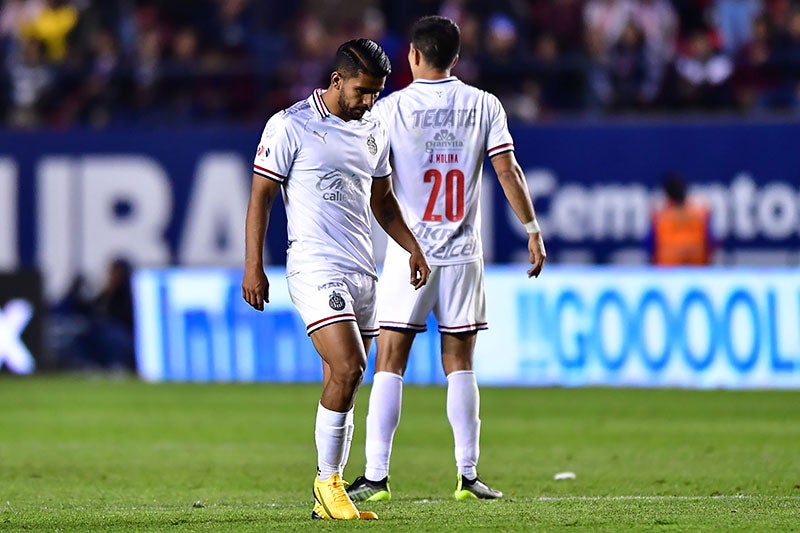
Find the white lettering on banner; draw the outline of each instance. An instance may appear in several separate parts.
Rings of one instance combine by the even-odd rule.
[[[82,215],[83,255],[81,259],[82,271],[95,278],[103,277],[110,261],[119,256],[126,257],[136,264],[159,265],[169,263],[171,255],[164,234],[172,214],[172,193],[168,177],[161,166],[151,158],[135,156],[89,156],[81,159],[82,195],[83,208]]]
[[[517,367],[533,383],[586,384],[627,384],[655,386],[746,387],[796,387],[800,382],[800,360],[798,328],[800,321],[800,290],[794,273],[787,269],[753,277],[753,270],[700,271],[678,270],[674,271],[593,269],[559,271],[556,267],[550,274],[547,285],[537,290],[520,290],[516,296],[517,308],[506,311],[516,319],[516,332],[505,324],[515,321],[499,319],[500,332],[492,331],[487,335],[515,339],[519,350],[516,363],[512,354],[503,362],[492,359],[494,367]],[[487,277],[487,295],[501,292],[495,280]],[[489,339],[492,352],[508,353],[497,349],[498,339]],[[493,370],[482,369],[484,380],[491,379]]]
[[[645,237],[649,227],[650,210],[662,194],[657,188],[650,190],[639,184],[597,184],[587,185],[571,182],[559,184],[556,174],[549,169],[531,169],[526,171],[529,188],[537,210],[537,216],[545,236],[557,237],[572,242],[634,239],[639,240]],[[692,187],[689,193],[704,199],[712,209],[712,228],[719,239],[734,238],[746,241],[760,236],[770,240],[780,240],[800,235],[800,190],[788,183],[768,182],[759,187],[749,173],[743,172],[736,175],[729,184],[713,183]],[[508,223],[520,237],[527,237],[510,206],[506,205]],[[542,200],[549,201],[549,210],[540,205]]]
[[[245,213],[247,209],[249,190],[246,181],[240,178],[247,175],[248,171],[240,157],[234,154],[220,154],[207,154],[200,160],[196,174],[194,187],[189,203],[189,211],[184,224],[179,255],[179,263],[186,265],[196,265],[239,266],[245,253],[243,236],[245,232]]]
[[[14,161],[8,158],[0,158],[0,270],[11,270],[17,267],[18,261],[17,225],[18,203],[17,191],[18,187],[17,167]]]
[[[77,163],[71,158],[61,157],[49,157],[43,159],[37,166],[37,262],[46,274],[43,278],[45,297],[51,301],[57,301],[68,289],[79,268],[79,257],[82,252],[82,241],[78,224],[80,192],[76,186]]]
[[[15,299],[8,302],[4,309],[0,309],[0,368],[4,365],[13,372],[19,374],[31,374],[35,368],[35,362],[30,352],[21,339],[22,334],[33,315],[33,306],[27,301],[20,299]]]

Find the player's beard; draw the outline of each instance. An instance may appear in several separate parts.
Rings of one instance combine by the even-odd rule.
[[[370,109],[366,106],[350,106],[345,98],[344,92],[339,92],[339,101],[338,103],[343,115],[345,116],[347,120],[358,120],[362,118],[365,113]]]

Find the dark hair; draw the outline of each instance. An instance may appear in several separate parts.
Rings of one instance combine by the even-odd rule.
[[[687,193],[687,187],[685,179],[678,173],[668,173],[663,180],[663,188],[666,195],[669,199],[678,204],[683,204],[685,201]]]
[[[354,77],[363,72],[376,78],[385,77],[391,73],[391,62],[380,45],[369,39],[361,38],[348,41],[340,46],[337,51],[334,69],[345,77]]]
[[[411,28],[411,41],[415,49],[419,50],[426,62],[433,67],[440,70],[448,69],[460,51],[460,30],[456,23],[448,18],[440,16],[426,16],[416,21]]]

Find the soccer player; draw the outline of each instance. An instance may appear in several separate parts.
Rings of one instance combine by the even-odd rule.
[[[387,131],[372,117],[363,116],[375,102],[392,67],[381,46],[366,38],[346,42],[339,47],[327,90],[317,89],[306,99],[271,117],[265,126],[255,158],[253,179],[246,220],[246,254],[242,289],[243,299],[260,312],[269,301],[269,284],[263,268],[263,247],[272,203],[282,189],[287,216],[288,242],[286,273],[290,296],[306,325],[308,333],[323,362],[323,389],[316,416],[315,437],[318,456],[318,474],[313,486],[315,505],[311,517],[327,519],[375,519],[375,513],[359,512],[347,494],[341,476],[353,430],[353,407],[357,389],[361,382],[372,337],[378,334],[375,301],[377,275],[370,237],[370,208],[381,226],[405,252],[414,290],[426,284],[430,270],[419,244],[405,222],[391,187]]]
[[[400,419],[403,378],[415,333],[424,331],[427,317],[432,310],[439,323],[442,365],[448,380],[446,410],[454,435],[457,475],[456,500],[501,498],[502,493],[489,487],[478,478],[479,434],[479,393],[473,368],[473,354],[478,330],[487,329],[479,206],[483,158],[488,155],[510,205],[528,232],[529,276],[539,276],[547,256],[523,172],[515,159],[513,142],[507,128],[506,115],[497,97],[466,84],[450,74],[457,61],[460,45],[460,30],[452,20],[434,15],[420,19],[412,26],[409,59],[414,81],[407,87],[378,101],[371,113],[388,127],[395,172],[393,185],[405,217],[423,247],[432,269],[428,284],[418,292],[408,290],[397,282],[402,276],[402,250],[390,242],[378,288],[378,312],[380,328],[374,380],[366,423],[366,471],[347,488],[352,499],[375,501],[391,499],[388,481],[392,440]]]

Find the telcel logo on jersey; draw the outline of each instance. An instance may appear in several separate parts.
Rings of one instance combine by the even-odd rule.
[[[473,226],[465,224],[455,229],[435,227],[431,227],[419,222],[412,230],[419,240],[424,242],[437,241],[425,251],[427,256],[437,259],[444,259],[473,256],[477,251],[478,243],[477,234]]]
[[[329,172],[318,178],[316,188],[323,193],[323,199],[329,201],[346,201],[360,194],[365,194],[359,179],[354,175],[346,175],[337,169]]]

